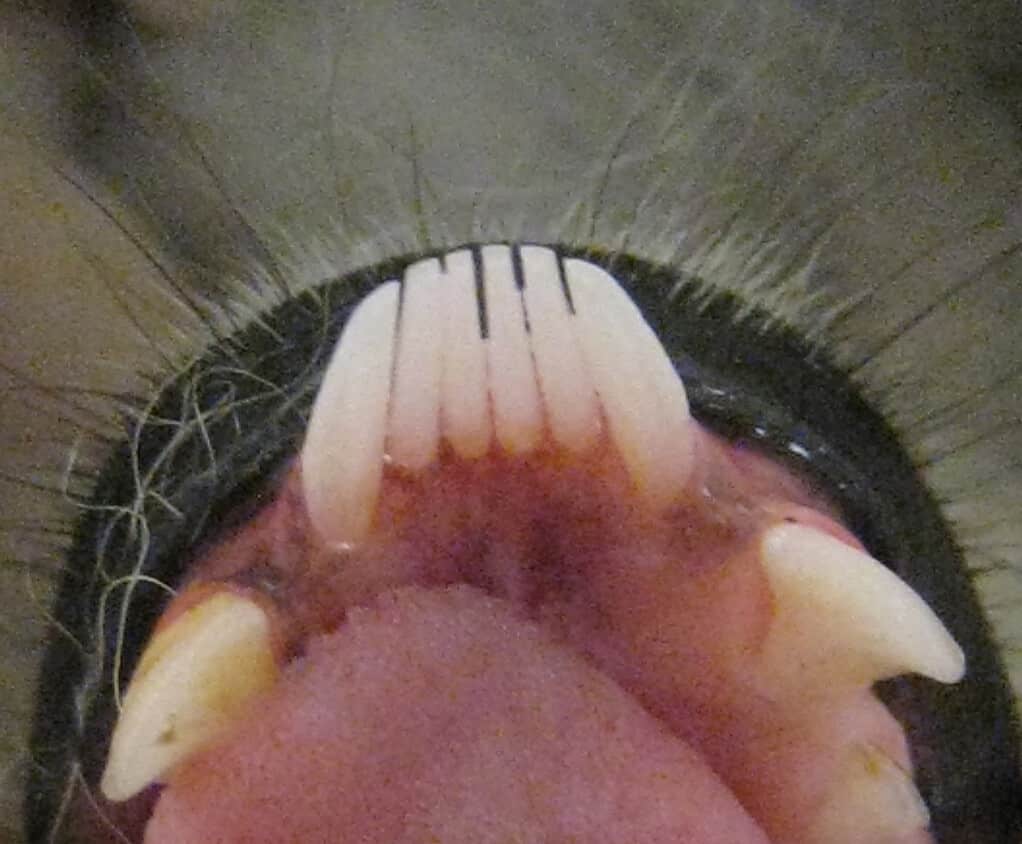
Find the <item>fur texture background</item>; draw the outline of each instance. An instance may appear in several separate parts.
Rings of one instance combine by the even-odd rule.
[[[742,288],[845,362],[898,427],[956,526],[1009,655],[1021,639],[1022,357],[1017,337],[1022,305],[1022,179],[1022,24],[1013,3],[812,3],[520,3],[374,4],[296,3],[135,0],[131,33],[114,23],[89,31],[72,23],[79,8],[69,1],[49,8],[11,4],[0,8],[0,103],[0,353],[4,566],[0,568],[2,817],[16,829],[17,784],[26,761],[22,734],[69,506],[52,490],[83,482],[102,451],[96,435],[109,430],[109,401],[73,391],[147,391],[139,376],[188,358],[208,339],[208,330],[170,290],[153,257],[186,287],[243,316],[259,312],[275,267],[301,285],[420,244],[493,237],[589,240],[691,267],[718,285]]]

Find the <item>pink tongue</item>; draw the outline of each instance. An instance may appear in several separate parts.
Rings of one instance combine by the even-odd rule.
[[[767,839],[695,751],[671,734],[612,681],[501,602],[464,586],[443,591],[405,590],[382,597],[374,608],[353,611],[341,629],[312,643],[307,656],[228,741],[188,764],[163,793],[144,840],[149,844],[232,842],[349,842],[391,844],[506,844],[510,842],[765,844]]]

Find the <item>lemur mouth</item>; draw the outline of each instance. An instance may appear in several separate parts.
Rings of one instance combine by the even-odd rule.
[[[792,384],[780,346],[806,364],[807,350],[757,324],[741,357],[716,309],[735,304],[700,298],[698,285],[628,259],[531,245],[488,244],[382,267],[336,291],[298,296],[255,331],[300,338],[293,346],[239,360],[240,342],[180,378],[147,419],[135,475],[178,477],[172,498],[153,488],[170,529],[139,573],[173,580],[178,591],[167,606],[140,584],[123,617],[161,618],[147,641],[107,643],[133,673],[119,708],[101,693],[91,707],[85,774],[103,797],[79,801],[82,817],[104,817],[130,839],[159,843],[357,840],[387,842],[924,842],[949,825],[977,784],[945,775],[950,766],[934,740],[956,709],[989,698],[998,671],[961,683],[967,654],[989,669],[984,629],[930,609],[975,605],[966,583],[916,578],[914,503],[878,506],[871,498],[918,483],[883,429],[863,467],[858,445],[876,420],[847,388]],[[1010,730],[1010,715],[946,740],[954,752]],[[201,382],[208,395],[190,430],[173,422]],[[930,679],[893,685],[882,703],[873,685],[909,673]],[[650,316],[686,303],[689,322]],[[745,370],[724,389],[715,372]],[[764,394],[749,387],[766,373],[774,386]],[[815,381],[840,375],[816,361]],[[116,686],[117,662],[107,659],[106,683]],[[100,536],[93,525],[81,529],[85,544]],[[117,546],[121,526],[102,535]],[[815,408],[816,388],[831,406]]]

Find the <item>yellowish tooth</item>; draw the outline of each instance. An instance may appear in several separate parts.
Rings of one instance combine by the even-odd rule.
[[[524,454],[533,450],[539,443],[543,430],[542,408],[534,364],[525,322],[524,304],[515,280],[510,248],[504,245],[488,245],[481,249],[489,334],[487,342],[490,391],[496,436],[503,448],[510,454]]]
[[[566,277],[575,307],[578,335],[588,371],[599,396],[613,440],[630,471],[635,486],[653,507],[666,507],[678,498],[691,475],[694,453],[694,435],[684,386],[656,335],[626,293],[605,270],[582,260],[570,259],[564,262]]]
[[[390,403],[387,449],[393,463],[414,470],[421,470],[433,463],[438,456],[442,367],[442,340],[445,321],[444,317],[440,265],[438,259],[428,259],[411,264],[405,272],[398,328],[394,382]]]
[[[562,286],[557,256],[552,249],[535,246],[523,246],[520,251],[525,280],[524,299],[529,321],[531,342],[539,383],[553,439],[568,450],[578,453],[584,452],[598,441],[601,429],[599,404],[576,337],[575,327]]]
[[[806,837],[806,844],[896,844],[915,840],[929,825],[929,812],[910,776],[882,751],[873,746],[853,746],[816,817],[812,821]]]
[[[397,282],[392,281],[382,285],[360,303],[350,318],[335,349],[313,407],[302,451],[302,480],[305,502],[311,523],[326,542],[338,547],[356,546],[368,534],[376,511],[382,479],[386,424],[391,387],[399,288]]]
[[[917,673],[944,683],[958,682],[965,672],[964,653],[928,605],[910,587],[874,558],[815,528],[783,522],[766,531],[760,544],[761,558],[773,594],[776,612],[760,658],[765,682],[778,692],[836,694],[900,674]]]
[[[124,698],[101,783],[101,791],[110,800],[123,802],[155,782],[160,782],[178,764],[217,737],[234,722],[248,701],[274,685],[279,674],[271,646],[269,618],[257,604],[236,594],[220,592],[189,609],[153,637],[145,651]]]
[[[441,416],[443,434],[455,452],[465,459],[480,458],[488,452],[493,434],[488,392],[487,353],[480,326],[473,257],[469,250],[459,250],[446,256],[442,297],[446,313],[446,332],[443,341],[443,362]]]

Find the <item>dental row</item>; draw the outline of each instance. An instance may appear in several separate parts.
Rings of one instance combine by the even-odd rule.
[[[403,281],[381,284],[353,313],[337,345],[314,406],[302,455],[302,479],[311,522],[327,542],[341,548],[359,544],[372,528],[386,456],[394,465],[416,472],[435,462],[443,440],[462,459],[481,458],[496,445],[515,456],[537,449],[547,430],[560,447],[579,454],[592,447],[606,428],[638,491],[653,507],[665,507],[681,494],[692,470],[693,453],[689,411],[684,387],[658,340],[628,296],[605,270],[581,260],[563,260],[546,247],[521,246],[517,270],[510,247],[494,244],[412,264]],[[866,689],[879,680],[911,672],[945,683],[956,683],[964,673],[964,654],[923,599],[875,558],[815,528],[780,521],[763,529],[755,544],[774,601],[774,616],[757,663],[778,696]],[[227,731],[252,699],[274,687],[281,671],[273,649],[273,622],[265,609],[249,597],[226,590],[215,592],[180,615],[151,639],[124,699],[100,789],[109,800],[125,800],[172,775],[176,767]],[[840,781],[812,825],[811,842],[881,840],[927,827],[927,811],[908,773],[878,749],[865,746],[851,750]]]

